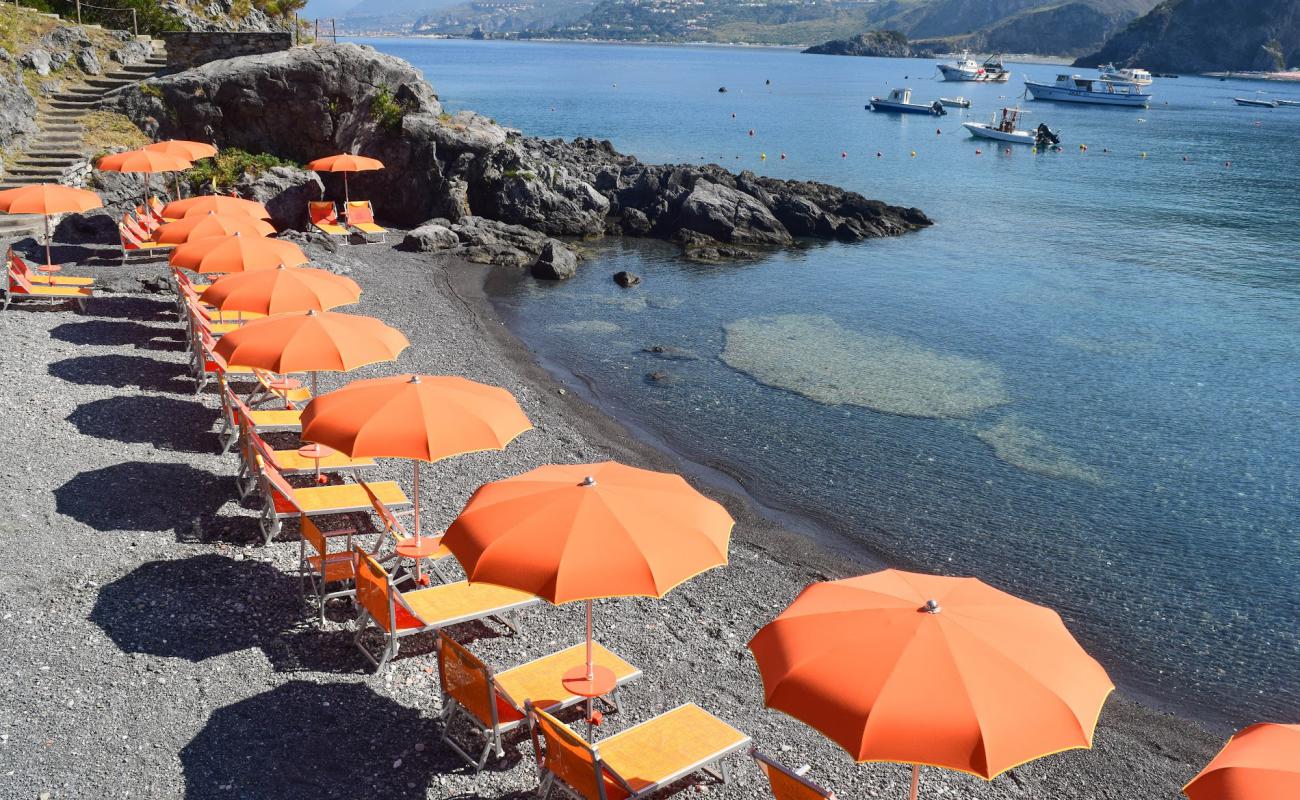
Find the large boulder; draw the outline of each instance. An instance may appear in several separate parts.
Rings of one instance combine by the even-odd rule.
[[[256,175],[247,174],[234,186],[241,196],[263,204],[272,217],[271,222],[278,230],[306,228],[308,222],[307,203],[321,199],[324,194],[324,187],[317,173],[292,167],[278,166]]]
[[[408,250],[416,252],[427,252],[451,249],[460,245],[460,239],[456,233],[446,225],[447,219],[439,221],[431,221],[408,232],[402,241],[402,248]]]
[[[0,61],[0,151],[19,146],[24,138],[37,132],[38,128],[35,121],[38,109],[36,101],[23,82],[19,80],[11,62]]]
[[[682,203],[678,219],[679,226],[707,235],[718,241],[731,243],[781,245],[791,243],[793,238],[789,232],[757,198],[731,188],[701,179]]]
[[[533,264],[552,240],[543,234],[526,227],[475,216],[469,216],[452,224],[451,229],[457,236],[460,242],[462,255],[470,261],[493,264],[501,266],[527,267]]]
[[[39,76],[48,76],[53,68],[53,59],[51,53],[41,48],[35,48],[21,55],[19,62],[20,66],[34,70]]]
[[[141,64],[153,54],[152,45],[148,42],[132,39],[122,43],[121,46],[110,51],[110,58],[117,63],[124,65],[132,65]]]
[[[103,70],[102,65],[94,49],[90,47],[85,47],[78,52],[76,58],[79,67],[86,75],[97,75],[101,74]]]
[[[576,275],[578,259],[575,253],[556,240],[550,240],[544,246],[538,258],[531,268],[531,273],[533,277],[544,280],[565,280]]]

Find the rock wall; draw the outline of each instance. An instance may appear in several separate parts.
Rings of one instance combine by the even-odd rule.
[[[0,153],[21,147],[27,137],[37,132],[38,128],[35,121],[38,109],[36,101],[21,79],[18,67],[5,51],[0,50]],[[3,162],[0,160],[0,175],[3,175]]]
[[[609,142],[544,140],[528,137],[471,112],[446,115],[432,89],[409,63],[349,42],[221,61],[118,90],[106,101],[156,138],[192,138],[303,162],[338,152],[359,152],[383,160],[386,170],[358,174],[351,179],[351,196],[375,200],[378,214],[398,224],[415,225],[436,217],[455,223],[470,216],[526,227],[549,236],[638,235],[678,240],[686,247],[724,255],[740,248],[788,245],[798,236],[852,240],[902,233],[931,224],[920,210],[894,207],[831,186],[733,174],[716,165],[647,165],[615,151]],[[326,175],[326,191],[341,196],[341,182]]]
[[[293,46],[292,34],[288,32],[232,32],[210,31],[183,31],[179,32],[166,32],[160,35],[166,43],[168,65],[174,67],[189,68],[222,59],[270,53],[287,50]]]

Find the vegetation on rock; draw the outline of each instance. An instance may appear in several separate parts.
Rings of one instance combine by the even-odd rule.
[[[236,148],[227,148],[221,150],[215,157],[198,161],[193,167],[185,173],[185,178],[196,192],[207,187],[217,191],[229,188],[247,176],[256,177],[275,167],[284,166],[294,167],[301,166],[294,162],[265,153],[252,153]]]

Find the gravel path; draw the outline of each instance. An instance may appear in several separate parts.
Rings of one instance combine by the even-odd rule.
[[[282,541],[258,547],[255,510],[236,501],[233,457],[215,453],[216,396],[193,396],[179,328],[166,295],[119,295],[96,297],[87,315],[31,304],[0,315],[0,407],[8,424],[0,443],[0,493],[6,513],[0,534],[0,798],[167,797],[210,798],[521,798],[538,784],[525,736],[509,738],[506,759],[476,776],[438,742],[436,667],[429,636],[405,640],[400,658],[378,676],[352,647],[343,607],[319,630],[301,604],[291,571],[299,551],[289,524]],[[762,705],[756,670],[744,644],[810,580],[862,571],[754,514],[743,502],[708,488],[739,519],[728,567],[699,576],[660,601],[624,600],[597,603],[597,637],[646,673],[625,694],[625,711],[607,716],[606,733],[692,700],[751,734],[761,747],[793,766],[812,764],[811,775],[843,797],[906,797],[908,767],[855,764],[822,737]],[[510,389],[537,425],[503,452],[467,455],[423,470],[424,506],[441,527],[451,520],[475,486],[545,463],[617,458],[646,467],[671,468],[671,463],[553,383],[492,317],[479,291],[482,267],[371,245],[324,256],[349,270],[367,292],[355,311],[379,316],[407,333],[414,346],[397,363],[402,371],[460,374]],[[1104,711],[1094,750],[1064,753],[1031,763],[990,783],[935,769],[923,770],[923,796],[955,798],[1172,798],[1219,745],[1221,736],[1114,695]],[[455,635],[488,663],[502,668],[582,640],[581,608],[541,606],[523,612],[518,637],[485,625],[461,626]],[[726,799],[765,797],[761,775],[748,759],[735,756],[734,784],[703,789]],[[387,461],[374,477],[410,481],[408,464]],[[93,268],[99,275],[162,274],[155,266]],[[359,371],[357,377],[391,373],[392,365]],[[323,375],[322,391],[342,382]]]

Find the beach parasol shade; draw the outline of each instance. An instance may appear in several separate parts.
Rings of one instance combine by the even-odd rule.
[[[216,147],[208,143],[185,140],[166,140],[146,145],[143,149],[147,151],[163,153],[179,157],[192,162],[201,159],[215,156],[218,151]]]
[[[332,308],[357,302],[360,298],[361,288],[352,279],[323,270],[311,268],[289,268],[282,265],[274,269],[239,272],[221,277],[204,290],[200,298],[203,302],[224,312],[250,312],[267,315],[310,310],[325,311]]]
[[[237,273],[273,269],[280,266],[294,267],[308,263],[309,259],[297,244],[289,241],[258,236],[247,236],[237,232],[229,236],[207,237],[187,242],[176,247],[169,260],[172,265],[205,274],[218,273]]]
[[[1209,764],[1183,788],[1183,793],[1191,800],[1277,800],[1300,797],[1300,724],[1259,723],[1248,727],[1235,734]]]
[[[707,570],[725,565],[733,520],[724,507],[693,489],[681,476],[638,469],[612,461],[594,464],[550,465],[478,488],[447,531],[442,543],[458,558],[470,581],[492,583],[536,594],[555,604],[585,600],[587,615],[587,662],[566,674],[567,686],[606,686],[612,676],[592,664],[592,598],[635,596],[661,597],[677,585]]]
[[[331,312],[308,311],[283,314],[254,320],[223,336],[217,343],[216,352],[231,365],[258,368],[281,374],[294,372],[347,371],[370,364],[393,360],[410,344],[407,338],[399,331],[372,317]]]
[[[343,153],[314,160],[308,163],[308,169],[318,172],[338,172],[343,173],[345,188],[345,203],[349,201],[348,186],[348,174],[358,172],[384,169],[384,164],[377,159],[351,154]]]
[[[421,533],[419,494],[421,462],[434,462],[457,455],[487,450],[500,450],[533,426],[509,391],[456,376],[405,375],[352,382],[339,390],[314,398],[302,412],[303,440],[322,444],[355,458],[376,457],[413,459],[415,508],[414,526],[417,543]]]
[[[227,236],[235,234],[251,237],[265,237],[275,233],[275,229],[265,221],[240,214],[219,214],[211,213],[186,217],[178,221],[164,224],[153,233],[153,240],[162,243],[181,244],[205,238]]]
[[[886,570],[869,575],[809,585],[780,616],[761,629],[749,643],[763,682],[766,705],[802,721],[837,743],[856,760],[913,763],[912,797],[916,797],[917,765],[931,765],[970,773],[988,779],[1029,760],[1067,749],[1090,747],[1097,718],[1113,685],[1102,667],[1081,648],[1054,611],[1017,598],[976,580]]]
[[[79,213],[101,207],[102,202],[98,195],[90,191],[56,184],[32,184],[0,192],[0,210],[12,214],[29,214],[44,216],[46,261],[46,266],[52,266],[51,252],[50,216],[63,213]]]
[[[193,214],[205,214],[210,212],[229,215],[243,215],[265,220],[271,219],[271,214],[262,204],[246,199],[221,195],[205,195],[173,201],[165,205],[161,212],[164,217],[177,220],[188,217]]]

